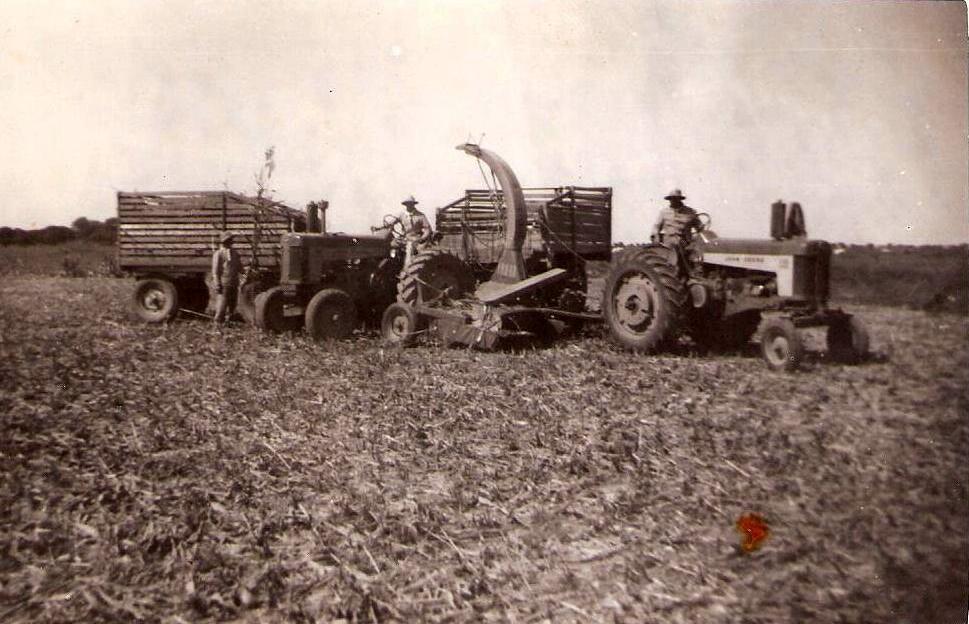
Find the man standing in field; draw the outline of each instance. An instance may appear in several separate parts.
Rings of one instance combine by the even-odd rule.
[[[418,249],[429,241],[433,233],[432,228],[425,214],[418,210],[415,206],[419,203],[412,195],[401,202],[407,209],[398,215],[395,221],[372,229],[376,231],[393,228],[396,223],[400,223],[403,229],[403,242],[405,246],[405,268],[410,262],[412,257]]]
[[[214,252],[212,259],[212,275],[215,291],[218,296],[214,321],[216,326],[224,325],[235,311],[241,266],[241,261],[238,253],[233,247],[233,234],[226,232],[221,236],[219,249]]]
[[[700,226],[696,211],[682,202],[687,198],[680,189],[675,189],[663,199],[669,200],[670,205],[662,210],[653,230],[651,240],[675,246],[687,244],[692,239],[692,230]]]

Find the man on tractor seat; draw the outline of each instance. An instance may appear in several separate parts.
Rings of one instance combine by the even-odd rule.
[[[701,224],[695,210],[683,203],[686,198],[680,189],[675,189],[663,199],[669,200],[670,205],[662,210],[653,230],[651,241],[675,246],[684,245],[690,242],[694,228],[699,228]]]
[[[415,206],[419,203],[412,195],[401,202],[407,209],[396,216],[395,220],[378,227],[371,228],[373,232],[385,229],[392,229],[399,222],[403,230],[403,240],[405,248],[405,259],[404,266],[409,265],[412,257],[417,251],[431,239],[433,232],[431,225],[425,214],[418,210]]]

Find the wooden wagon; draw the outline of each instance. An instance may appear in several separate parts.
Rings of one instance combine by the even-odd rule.
[[[206,280],[211,268],[211,258],[223,232],[231,232],[245,268],[257,269],[263,274],[278,274],[280,259],[279,241],[282,234],[292,231],[305,231],[306,215],[279,202],[249,197],[226,191],[191,191],[187,192],[119,192],[117,196],[119,225],[117,244],[118,267],[139,279],[133,295],[133,309],[139,317],[152,323],[170,319],[181,309],[198,311],[205,308],[208,300]],[[245,302],[240,301],[243,314]]]

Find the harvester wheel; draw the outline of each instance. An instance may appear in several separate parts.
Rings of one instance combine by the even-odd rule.
[[[281,332],[289,329],[284,314],[285,293],[281,287],[273,287],[255,296],[254,303],[255,312],[254,317],[256,326],[264,332],[269,333]]]
[[[430,302],[440,298],[442,294],[449,299],[459,299],[470,293],[474,287],[474,278],[469,267],[456,256],[440,250],[428,250],[415,255],[409,265],[405,266],[397,285],[397,298],[399,302],[415,305]]]
[[[625,348],[639,352],[654,352],[675,340],[678,334],[687,298],[685,285],[678,276],[676,268],[669,264],[664,254],[649,247],[627,251],[611,269],[604,289],[601,307],[606,325],[613,340]]]
[[[411,306],[399,302],[389,305],[383,315],[381,326],[381,333],[384,340],[391,345],[403,347],[411,346],[416,340],[418,329],[418,315]]]
[[[828,327],[827,336],[828,356],[833,361],[848,364],[856,364],[864,360],[869,355],[869,335],[866,327],[859,318],[852,316],[834,322]]]
[[[350,335],[356,325],[356,310],[353,301],[349,295],[342,290],[334,288],[328,288],[320,291],[312,298],[306,310],[305,317],[305,330],[316,341],[336,339],[341,339]]]
[[[801,339],[793,322],[786,318],[774,318],[767,321],[762,331],[761,342],[762,355],[770,368],[774,370],[794,371],[799,367],[803,358],[803,345]]]
[[[179,301],[177,289],[171,281],[161,278],[148,278],[137,282],[134,289],[132,299],[132,310],[139,319],[148,323],[160,323],[169,321],[177,314]]]

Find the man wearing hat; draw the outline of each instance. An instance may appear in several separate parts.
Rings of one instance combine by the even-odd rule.
[[[241,261],[238,253],[233,247],[233,234],[225,231],[220,238],[220,247],[214,253],[212,259],[212,276],[215,292],[218,296],[214,321],[217,326],[225,324],[235,311],[241,266]]]
[[[376,231],[393,227],[395,223],[400,223],[404,233],[405,255],[405,267],[409,264],[414,253],[418,250],[418,246],[426,244],[430,239],[433,233],[430,223],[425,214],[418,210],[416,206],[419,202],[411,195],[401,202],[407,208],[403,212],[396,216],[396,221],[372,229]]]
[[[663,199],[669,200],[670,205],[662,210],[653,230],[651,240],[671,245],[679,245],[688,243],[692,237],[692,230],[700,225],[696,211],[682,202],[687,198],[680,189],[675,189]]]

